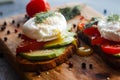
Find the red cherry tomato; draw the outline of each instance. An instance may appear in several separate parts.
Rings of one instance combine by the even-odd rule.
[[[46,42],[38,42],[35,40],[29,38],[23,35],[22,34],[22,39],[25,41],[21,42],[21,44],[17,47],[16,51],[17,53],[24,52],[28,52],[41,49],[45,43]]]
[[[29,16],[32,17],[37,13],[46,11],[50,10],[50,6],[48,2],[45,0],[32,0],[27,4],[26,9],[26,11]]]
[[[101,47],[102,51],[106,53],[107,54],[119,54],[120,52],[120,44],[103,44],[105,45],[101,45]]]

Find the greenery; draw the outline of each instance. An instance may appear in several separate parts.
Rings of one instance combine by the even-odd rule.
[[[42,23],[44,19],[45,20],[47,17],[52,16],[56,13],[51,11],[50,11],[48,12],[43,12],[36,14],[35,18],[36,16],[35,21],[37,23]]]
[[[94,26],[92,25],[97,25],[98,23],[98,18],[94,17],[92,17],[89,23],[86,24],[84,28],[88,28]]]
[[[58,11],[62,13],[66,19],[67,20],[69,20],[73,18],[78,15],[80,15],[81,7],[79,5],[75,5],[77,6],[71,7],[60,8]]]
[[[114,14],[109,16],[108,15],[107,21],[119,21],[120,19],[120,15],[116,14]]]

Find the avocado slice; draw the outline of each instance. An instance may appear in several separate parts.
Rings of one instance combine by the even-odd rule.
[[[58,38],[58,39],[47,42],[44,46],[44,48],[48,48],[61,47],[67,45],[71,43],[75,40],[74,37],[75,33],[70,32],[66,32],[68,33],[62,35],[62,37]]]
[[[59,56],[63,54],[65,50],[65,47],[60,48],[51,49],[39,50],[31,52],[21,53],[20,52],[20,56],[21,56],[29,60],[36,61],[38,61],[39,59],[39,61],[52,59]]]

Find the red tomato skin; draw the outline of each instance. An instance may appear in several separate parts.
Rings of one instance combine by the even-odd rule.
[[[94,38],[96,39],[91,39],[91,45],[94,45],[92,46],[97,45],[101,45],[105,43],[108,43],[109,41],[105,39],[100,36],[98,37]]]
[[[108,54],[116,54],[120,53],[120,44],[119,46],[117,45],[118,46],[114,45],[101,45],[101,47],[102,51]]]
[[[85,35],[92,36],[93,35],[100,36],[100,34],[97,28],[93,27],[90,27],[83,30],[83,31]]]
[[[106,39],[102,38],[97,28],[91,27],[89,28],[85,28],[87,29],[83,30],[83,33],[90,38],[91,42],[92,47],[93,46],[96,45],[100,46],[102,51],[106,54],[116,54],[120,53],[120,43],[117,43],[113,41],[110,41]]]
[[[24,52],[28,52],[41,49],[45,43],[46,42],[38,42],[35,40],[29,38],[23,35],[22,34],[22,38],[24,41],[17,47],[16,52],[19,53]]]
[[[43,12],[50,10],[50,6],[48,2],[45,0],[32,0],[27,4],[26,9],[27,14],[31,17],[33,17],[36,13]]]

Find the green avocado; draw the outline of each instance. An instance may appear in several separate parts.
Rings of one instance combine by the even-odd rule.
[[[75,33],[69,32],[67,34],[63,34],[63,38],[59,38],[55,40],[48,42],[44,45],[44,48],[50,48],[61,47],[69,44],[73,42],[74,42],[75,39],[74,38]]]
[[[62,48],[48,49],[43,50],[31,51],[33,52],[20,53],[20,57],[21,56],[29,60],[36,61],[38,61],[39,59],[39,61],[52,59],[59,56],[63,54],[65,50],[65,47],[62,47]]]

